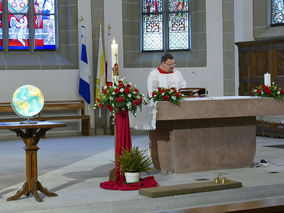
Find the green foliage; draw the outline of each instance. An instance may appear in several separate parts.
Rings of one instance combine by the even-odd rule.
[[[146,150],[139,150],[138,147],[134,147],[129,151],[124,149],[122,152],[122,154],[118,157],[117,162],[118,163],[120,164],[120,167],[123,172],[148,172],[153,169],[150,167],[152,163],[150,157],[146,155]]]

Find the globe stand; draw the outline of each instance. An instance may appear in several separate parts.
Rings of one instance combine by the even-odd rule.
[[[22,121],[20,121],[20,124],[35,124],[38,122],[36,121],[29,120],[31,119],[29,117],[28,120]]]

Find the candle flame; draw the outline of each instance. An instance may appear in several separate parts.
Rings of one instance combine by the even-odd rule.
[[[114,38],[112,43],[115,44],[115,40]]]

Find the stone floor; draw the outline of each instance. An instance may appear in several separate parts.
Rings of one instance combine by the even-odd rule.
[[[161,210],[209,205],[220,203],[226,203],[275,197],[284,196],[284,139],[263,137],[257,137],[257,150],[254,162],[258,162],[263,159],[269,162],[266,167],[233,169],[177,174],[163,174],[154,170],[152,174],[161,186],[212,180],[220,173],[230,179],[240,181],[244,184],[242,188],[210,192],[172,196],[159,198],[150,198],[139,195],[137,191],[116,191],[104,190],[99,187],[99,183],[108,179],[108,172],[113,166],[112,162],[114,155],[113,145],[114,141],[113,136],[69,137],[53,137],[48,136],[39,142],[38,161],[39,179],[44,187],[58,194],[58,197],[43,197],[44,201],[40,203],[35,201],[34,197],[24,197],[15,201],[6,201],[6,199],[20,189],[25,179],[25,156],[23,148],[24,144],[20,139],[0,139],[0,146],[0,212],[32,212],[78,212],[82,213],[93,212],[105,213],[120,212],[157,212]],[[148,138],[145,134],[141,136],[132,136],[133,145],[137,145],[142,149],[148,149]]]

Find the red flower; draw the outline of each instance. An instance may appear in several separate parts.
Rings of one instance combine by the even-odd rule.
[[[159,92],[161,89],[160,87],[157,88]]]
[[[139,100],[139,103],[141,103],[143,99],[141,97]]]
[[[139,90],[135,88],[134,91],[137,93],[139,93]]]
[[[179,97],[179,93],[177,92],[175,92],[175,96],[178,98]]]
[[[139,104],[139,100],[134,100],[134,106],[138,106]]]
[[[268,90],[265,90],[266,94],[269,94],[267,95],[271,94],[271,90],[270,89],[266,89]]]
[[[128,94],[130,93],[130,90],[127,86],[125,89],[125,93]]]
[[[115,100],[119,103],[122,103],[123,101],[123,97],[119,97]]]
[[[167,92],[164,90],[160,90],[160,92],[161,94]]]
[[[116,88],[115,91],[116,95],[117,94],[120,92],[119,88]]]
[[[166,101],[168,101],[168,96],[166,94],[164,97],[165,102]]]
[[[170,89],[167,89],[168,92],[170,92]]]
[[[107,86],[110,87],[114,84],[111,82],[107,82]]]
[[[261,94],[261,89],[257,89],[257,93],[260,94]]]
[[[100,103],[99,106],[101,108],[103,108],[103,104]]]
[[[122,83],[120,83],[119,86],[121,88],[123,88],[125,85]]]
[[[127,84],[127,87],[131,88],[132,86],[129,84]]]
[[[269,89],[268,88],[267,86],[263,85],[262,84],[262,88],[265,90]]]
[[[109,105],[107,105],[108,110],[112,112],[113,110],[113,108]]]
[[[97,98],[96,97],[97,102],[99,102],[101,101]]]
[[[152,96],[153,98],[156,94],[155,90],[152,94]]]
[[[107,93],[107,90],[105,90],[103,91],[104,95]]]
[[[280,94],[284,94],[284,90],[282,89],[281,88]]]

